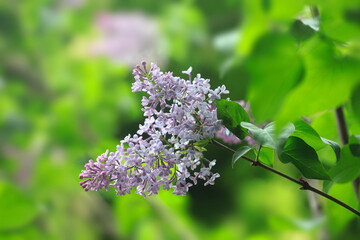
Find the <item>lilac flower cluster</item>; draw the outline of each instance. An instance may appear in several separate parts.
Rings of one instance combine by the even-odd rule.
[[[203,146],[210,140],[221,127],[221,123],[218,119],[214,100],[220,99],[222,94],[228,93],[224,85],[214,90],[210,89],[209,79],[201,78],[200,73],[192,80],[191,75],[192,67],[182,73],[189,75],[189,80],[185,80],[179,77],[175,77],[171,72],[164,73],[152,62],[149,72],[144,61],[141,66],[137,66],[133,72],[135,80],[132,87],[132,92],[145,92],[149,95],[141,100],[145,119],[144,124],[140,125],[137,134],[128,136],[120,142],[115,153],[106,152],[97,158],[96,162],[90,160],[80,175],[80,179],[86,179],[79,184],[87,191],[114,188],[118,195],[130,194],[131,189],[136,188],[136,192],[144,197],[157,194],[161,187],[166,190],[173,189],[175,195],[186,195],[189,188],[201,179],[205,181],[205,185],[214,185],[214,180],[220,176],[217,172],[213,174],[212,169],[216,162],[206,159],[203,153],[205,150]]]

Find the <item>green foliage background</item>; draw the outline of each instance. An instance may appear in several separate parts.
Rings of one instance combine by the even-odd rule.
[[[221,175],[215,186],[205,187],[201,185],[193,187],[187,197],[174,196],[168,191],[145,199],[136,195],[116,197],[114,192],[85,193],[79,185],[78,175],[86,162],[95,158],[107,149],[114,152],[116,144],[127,134],[135,132],[142,121],[140,95],[131,93],[132,66],[114,61],[107,57],[95,57],[90,54],[90,44],[99,34],[94,26],[96,17],[102,13],[122,14],[128,12],[140,12],[154,19],[160,28],[162,55],[166,60],[160,64],[163,71],[172,71],[178,76],[190,66],[205,77],[210,78],[213,87],[224,84],[230,89],[231,100],[250,100],[253,115],[257,122],[276,120],[282,124],[302,116],[307,116],[312,126],[322,137],[339,142],[333,109],[343,103],[350,134],[360,134],[360,5],[358,1],[286,0],[228,0],[220,1],[198,0],[171,1],[123,0],[85,1],[77,7],[69,3],[76,1],[35,0],[27,1],[4,0],[0,4],[0,239],[257,239],[317,239],[324,232],[332,239],[360,239],[360,222],[348,211],[323,199],[325,217],[319,218],[312,215],[306,192],[299,191],[294,184],[250,165],[240,160],[231,168],[231,155],[213,147],[208,150],[207,155],[217,160],[217,170]],[[342,184],[335,184],[329,192],[354,207],[358,206],[350,182]],[[320,151],[320,159],[328,168],[335,164],[337,158],[329,145]],[[274,166],[295,177],[301,176],[295,168],[275,162]],[[319,19],[318,30],[306,25]]]

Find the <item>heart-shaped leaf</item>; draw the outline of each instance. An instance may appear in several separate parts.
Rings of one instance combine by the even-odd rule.
[[[304,141],[297,137],[291,136],[288,140],[284,148],[282,153],[279,158],[283,163],[289,163],[289,162],[293,163],[306,178],[314,179],[318,179],[329,180],[330,178],[325,169],[319,160],[316,151]]]
[[[340,146],[336,142],[320,137],[320,136],[308,123],[303,120],[298,120],[294,122],[295,128],[295,130],[292,136],[300,138],[317,151],[320,150],[328,145],[330,145],[333,149],[336,155],[337,160],[341,159],[340,158]]]
[[[327,146],[326,145],[321,139],[320,136],[308,123],[303,120],[300,119],[294,122],[295,128],[295,130],[292,136],[300,138],[317,151]]]
[[[293,133],[295,129],[294,125],[290,123],[290,124],[286,125],[281,131],[279,135],[275,135],[275,123],[273,122],[269,123],[264,129],[262,129],[258,127],[253,124],[247,122],[243,122],[242,121],[241,126],[247,129],[252,133],[253,137],[258,144],[262,146],[267,146],[272,148],[276,150],[279,155],[281,154],[282,149],[286,142],[289,136]]]

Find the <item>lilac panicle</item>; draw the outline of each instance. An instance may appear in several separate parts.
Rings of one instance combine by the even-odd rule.
[[[186,195],[190,187],[197,183],[200,178],[205,181],[204,185],[213,185],[216,178],[221,176],[217,173],[213,173],[212,168],[217,161],[209,161],[203,154],[204,149],[195,144],[199,141],[214,138],[215,133],[221,128],[221,122],[217,118],[216,106],[213,100],[220,99],[222,94],[228,93],[224,85],[213,90],[210,87],[210,80],[202,78],[198,73],[193,80],[191,76],[192,67],[182,73],[188,75],[188,80],[173,76],[172,72],[162,73],[156,64],[152,63],[150,69],[145,68],[147,63],[143,62],[132,71],[135,81],[132,86],[132,92],[146,92],[147,96],[142,99],[141,103],[145,118],[144,123],[140,125],[136,135],[128,136],[120,142],[115,153],[107,151],[97,158],[96,162],[90,160],[80,175],[80,179],[86,179],[79,184],[87,191],[91,190],[96,191],[113,187],[118,195],[129,194],[131,189],[136,189],[136,193],[145,197],[157,193],[161,188],[165,190],[174,189],[173,193],[179,195]]]

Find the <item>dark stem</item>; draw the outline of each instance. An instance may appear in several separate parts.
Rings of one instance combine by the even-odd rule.
[[[336,121],[338,130],[339,138],[340,136],[340,141],[343,146],[349,143],[349,137],[347,127],[342,105],[341,107],[336,108],[335,113],[336,117]]]
[[[343,106],[339,106],[341,107],[336,108],[335,113],[337,126],[338,132],[339,138],[340,136],[340,141],[342,145],[343,146],[349,143],[349,136],[346,122],[343,109]],[[360,177],[357,177],[352,183],[357,201],[359,201],[359,191],[360,181]]]
[[[311,14],[313,18],[318,18],[320,16],[318,7],[314,6],[311,6],[310,8]]]
[[[308,190],[318,194],[330,200],[347,209],[359,216],[360,216],[360,212],[339,200],[311,186],[305,179],[301,178],[298,180],[287,175],[262,163],[254,160],[245,156],[240,157],[250,162],[252,166],[258,166],[262,168],[272,172],[297,184],[300,185],[302,190]],[[232,153],[235,153],[236,151],[232,149],[213,139],[211,142],[212,143]]]

